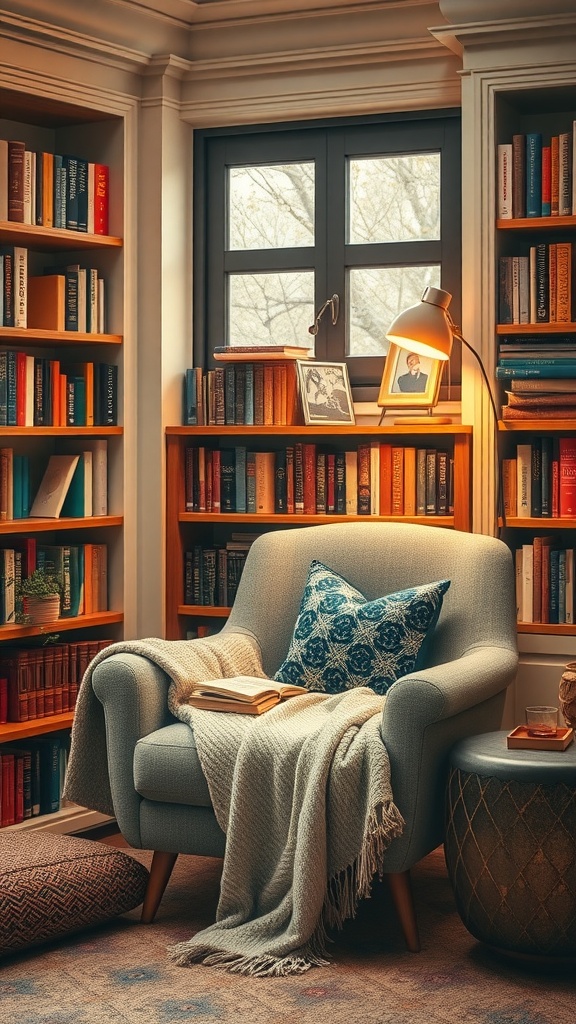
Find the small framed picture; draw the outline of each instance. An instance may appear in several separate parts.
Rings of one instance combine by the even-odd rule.
[[[353,403],[346,363],[341,363],[299,360],[297,364],[299,384],[305,425],[326,424],[355,424]]]
[[[384,408],[432,408],[437,404],[443,365],[443,361],[417,355],[390,342],[382,378],[378,400],[378,406]]]

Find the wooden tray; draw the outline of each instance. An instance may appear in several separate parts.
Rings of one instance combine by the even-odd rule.
[[[526,726],[519,726],[507,735],[507,747],[514,749],[564,750],[572,743],[574,736],[574,730],[569,727],[559,727],[555,737],[535,737],[529,735]]]

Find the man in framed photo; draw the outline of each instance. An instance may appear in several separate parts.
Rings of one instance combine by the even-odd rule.
[[[428,375],[421,370],[420,362],[420,358],[417,353],[409,352],[406,358],[407,371],[397,377],[397,385],[400,392],[405,393],[425,393],[428,382]]]

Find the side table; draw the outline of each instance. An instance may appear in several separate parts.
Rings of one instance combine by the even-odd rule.
[[[445,856],[460,918],[472,935],[499,951],[539,960],[570,961],[576,959],[576,742],[563,751],[507,749],[505,730],[462,739],[451,751],[447,803]]]

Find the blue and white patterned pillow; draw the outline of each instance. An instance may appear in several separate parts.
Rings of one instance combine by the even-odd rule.
[[[424,641],[431,634],[438,620],[444,595],[450,585],[449,579],[411,588],[369,601],[345,579],[319,561],[315,559],[311,564],[288,654],[274,678],[279,681],[306,686],[310,689],[334,694],[359,686],[369,686],[378,694],[383,695],[396,679],[420,667]]]

